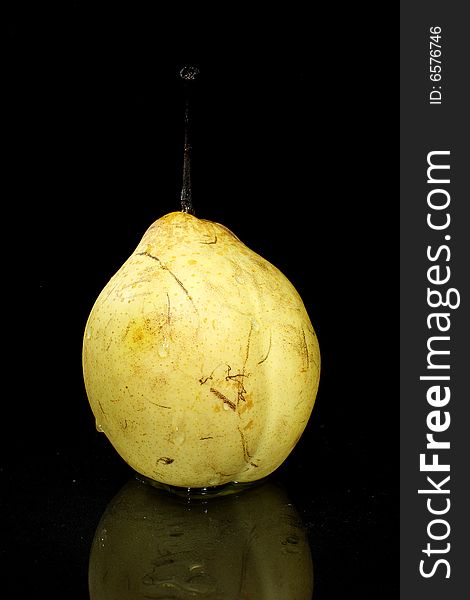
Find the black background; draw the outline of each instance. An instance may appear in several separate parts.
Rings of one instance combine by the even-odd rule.
[[[392,102],[390,49],[382,37],[393,17],[385,12],[374,16],[383,27],[369,29],[365,13],[310,13],[302,6],[254,11],[252,7],[180,8],[174,13],[140,4],[121,7],[81,2],[63,2],[56,6],[36,3],[34,9],[18,3],[8,22],[9,43],[6,74],[7,180],[3,271],[6,290],[5,345],[11,363],[5,373],[1,467],[4,526],[1,545],[4,588],[11,598],[25,598],[32,585],[50,597],[87,598],[87,559],[95,528],[108,502],[133,474],[95,429],[81,377],[81,343],[86,318],[99,292],[132,251],[151,222],[178,207],[181,176],[183,128],[183,94],[177,71],[186,64],[196,64],[201,70],[193,105],[193,192],[196,215],[225,224],[250,247],[281,269],[301,294],[319,338],[322,354],[322,376],[316,404],[304,437],[274,477],[282,482],[308,529],[315,571],[315,598],[324,599],[357,594],[365,598],[398,596],[398,345],[396,257],[396,169],[392,158],[398,131]]]

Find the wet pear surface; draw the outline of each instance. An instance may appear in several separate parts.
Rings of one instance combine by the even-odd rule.
[[[222,225],[179,212],[166,215],[151,225],[134,252],[104,288],[92,310],[86,326],[83,350],[83,365],[86,390],[99,430],[105,433],[121,456],[138,472],[157,481],[184,487],[214,486],[233,481],[252,481],[267,476],[284,461],[302,434],[312,410],[319,382],[320,358],[318,342],[301,298],[286,277],[275,267],[247,247]]]

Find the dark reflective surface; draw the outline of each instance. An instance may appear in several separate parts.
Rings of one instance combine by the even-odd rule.
[[[311,552],[305,527],[283,488],[270,482],[227,495],[205,499],[184,499],[133,478],[119,492],[108,505],[97,527],[92,546],[89,565],[89,587],[91,600],[185,599],[232,600],[251,598],[258,600],[311,600],[313,588],[313,570]]]

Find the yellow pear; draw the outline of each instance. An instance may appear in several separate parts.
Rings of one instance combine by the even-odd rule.
[[[155,221],[147,230],[137,248],[104,288],[94,305],[86,325],[83,347],[83,366],[85,386],[98,429],[104,432],[123,459],[140,474],[164,484],[196,488],[220,485],[231,481],[246,482],[257,480],[270,474],[286,459],[304,431],[313,407],[319,383],[320,357],[318,341],[302,300],[293,286],[279,270],[245,245],[223,225],[198,218],[185,212],[172,212]]]

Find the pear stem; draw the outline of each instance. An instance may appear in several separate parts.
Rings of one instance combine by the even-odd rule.
[[[184,144],[182,188],[180,197],[181,203],[181,211],[187,213],[194,215],[195,213],[192,201],[191,166],[191,152],[192,148],[191,144],[190,127],[190,84],[197,76],[199,71],[196,67],[188,66],[180,70],[180,76],[183,80],[185,85],[185,105],[184,128]]]

